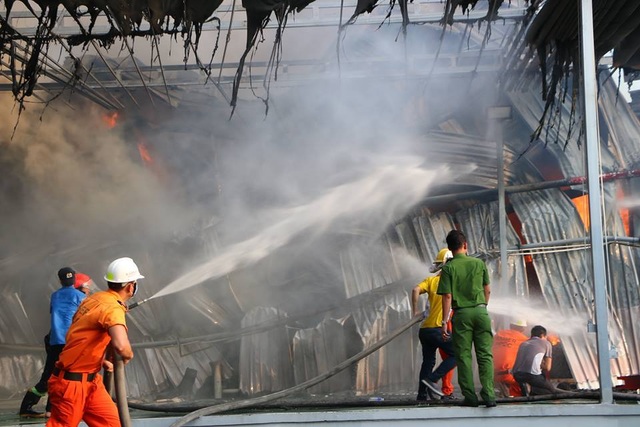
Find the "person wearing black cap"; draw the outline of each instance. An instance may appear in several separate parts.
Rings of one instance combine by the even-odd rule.
[[[47,394],[47,384],[61,352],[65,344],[65,338],[72,321],[73,316],[81,302],[85,299],[86,295],[75,287],[76,277],[76,271],[68,266],[58,270],[58,277],[62,287],[52,294],[50,303],[51,325],[50,332],[45,337],[46,360],[41,377],[38,383],[27,391],[21,403],[19,415],[26,418],[42,418],[46,414],[34,410],[33,407],[39,402],[40,398]],[[49,412],[49,404],[47,404],[47,412]]]

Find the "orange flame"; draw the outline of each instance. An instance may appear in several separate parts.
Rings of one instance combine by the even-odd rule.
[[[554,346],[560,343],[561,341],[559,337],[556,335],[551,334],[547,335],[547,340]]]
[[[155,163],[145,143],[143,142],[139,142],[138,145],[138,150],[142,160],[146,166],[151,166]]]
[[[155,153],[152,145],[151,148],[146,138],[136,130],[133,131],[137,134],[137,147],[140,158],[145,167],[149,169],[157,178],[161,182],[167,184],[167,175],[164,169],[162,159],[158,159],[155,157]]]
[[[117,122],[119,117],[119,113],[116,111],[103,115],[103,120],[108,129],[113,129],[117,124]]]

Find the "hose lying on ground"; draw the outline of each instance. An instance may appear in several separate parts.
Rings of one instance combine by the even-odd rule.
[[[358,353],[350,358],[339,364],[329,371],[288,389],[280,391],[260,397],[219,404],[199,409],[184,416],[169,426],[172,427],[181,427],[192,421],[204,416],[228,411],[252,406],[275,400],[295,393],[313,386],[329,378],[346,369],[363,358],[369,355],[388,343],[417,323],[424,319],[419,316],[411,319],[410,321],[370,347]]]
[[[317,409],[322,408],[358,408],[392,406],[457,406],[462,403],[462,399],[432,400],[422,403],[417,403],[414,395],[410,397],[396,396],[385,396],[384,400],[372,402],[367,398],[341,398],[339,402],[318,398],[312,400],[290,401],[284,401],[280,404],[264,402],[260,404],[251,405],[251,410],[276,410],[280,408],[288,410],[294,409],[311,408]],[[580,400],[599,401],[601,396],[599,391],[577,390],[579,391],[563,391],[558,394],[551,394],[521,397],[498,398],[496,403],[505,404],[569,400]],[[129,407],[134,409],[170,413],[189,413],[206,407],[206,405],[189,402],[177,402],[165,404],[134,402],[129,401]],[[613,392],[614,401],[635,401],[640,402],[640,395],[635,393]]]
[[[602,397],[600,391],[594,390],[589,391],[585,390],[580,390],[576,391],[561,391],[557,394],[550,394],[530,396],[505,398],[501,399],[497,399],[497,403],[524,402],[531,402],[555,400],[582,399],[591,399],[598,400]],[[613,392],[614,400],[640,401],[640,395],[633,393]]]

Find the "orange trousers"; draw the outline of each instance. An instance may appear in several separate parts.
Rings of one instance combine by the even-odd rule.
[[[442,378],[442,384],[441,389],[443,394],[447,395],[451,395],[453,393],[454,389],[452,381],[454,369],[449,370]],[[449,357],[442,349],[439,349],[439,353],[442,359],[443,360]]]
[[[502,383],[506,389],[508,388],[510,397],[517,397],[522,396],[522,392],[520,386],[511,374],[504,374],[500,375],[495,375],[495,384]]]
[[[77,427],[82,419],[90,427],[121,427],[117,408],[111,397],[105,389],[101,375],[97,374],[91,382],[84,381],[70,381],[57,376],[52,376],[49,381],[48,386],[49,400],[51,404],[51,416],[46,423],[46,427]]]

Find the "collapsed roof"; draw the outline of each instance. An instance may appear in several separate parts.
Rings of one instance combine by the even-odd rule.
[[[9,69],[13,93],[19,101],[32,94],[39,76],[44,72],[42,64],[49,43],[61,43],[72,57],[70,46],[97,42],[107,49],[118,39],[126,40],[137,37],[155,37],[164,34],[183,37],[185,49],[185,61],[193,52],[197,52],[203,25],[216,20],[220,32],[220,21],[216,13],[223,0],[190,0],[181,1],[137,0],[133,1],[111,0],[25,0],[21,3],[31,16],[37,18],[37,28],[35,32],[24,33],[12,24],[15,0],[2,0],[5,10],[4,16],[0,15],[0,58],[5,57],[3,65]],[[529,6],[516,15],[506,15],[522,20],[522,32],[513,41],[511,63],[507,67],[511,80],[518,80],[520,75],[528,75],[527,70],[540,67],[543,78],[543,96],[548,105],[540,120],[542,125],[556,97],[565,96],[562,89],[558,95],[558,88],[563,79],[575,75],[579,43],[578,24],[579,16],[577,3],[558,1],[524,0]],[[597,61],[607,53],[613,50],[613,65],[628,71],[637,70],[640,65],[640,13],[635,13],[640,7],[635,0],[606,1],[600,0],[593,4]],[[280,51],[281,35],[287,25],[288,17],[305,9],[314,0],[243,0],[242,4],[246,18],[246,47],[239,60],[230,102],[235,107],[246,58],[258,41],[261,32],[274,17],[277,22],[277,31],[269,67],[273,73],[281,56]],[[441,23],[453,24],[456,10],[466,13],[477,6],[478,0],[447,0],[442,7]],[[504,16],[503,0],[488,0],[486,14],[474,20],[490,23]],[[359,0],[349,19],[341,27],[354,23],[359,16],[380,6],[378,0]],[[58,33],[56,26],[61,15],[70,17],[77,25],[75,34]],[[408,13],[408,0],[399,0],[403,27],[413,23]],[[108,21],[108,32],[95,26],[100,16]],[[529,47],[538,52],[538,61],[532,62]],[[385,20],[390,17],[396,1],[391,0]],[[573,84],[573,97],[577,98],[579,85]],[[201,67],[207,67],[200,59],[196,58]],[[341,17],[344,2],[339,9]],[[83,66],[78,59],[76,67]],[[547,64],[554,64],[549,71]]]

